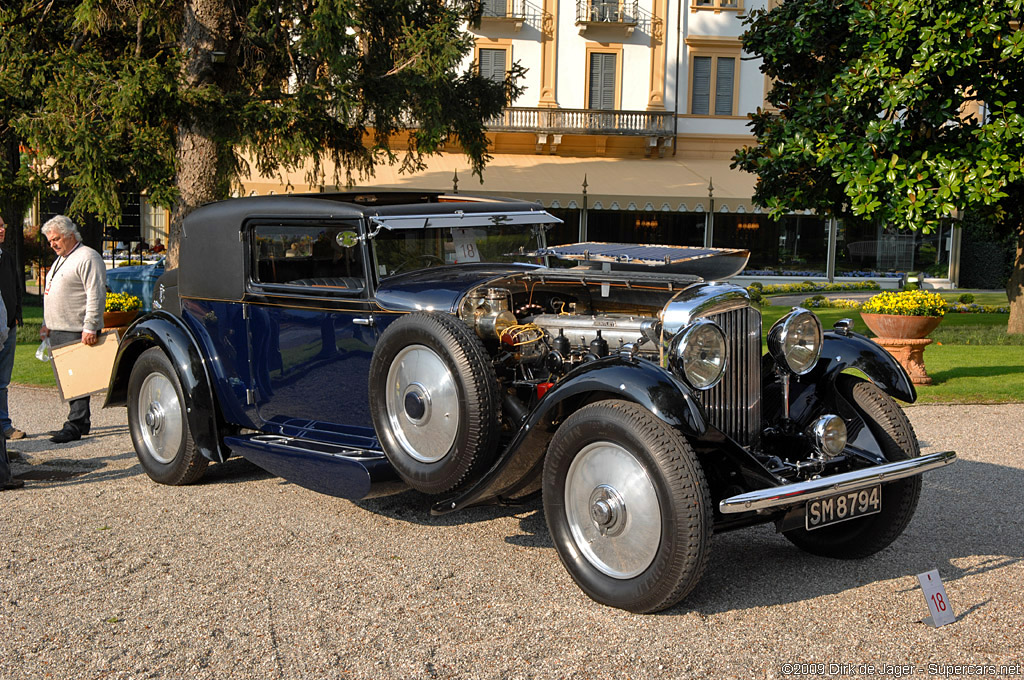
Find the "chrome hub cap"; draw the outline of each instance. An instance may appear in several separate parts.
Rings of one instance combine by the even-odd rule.
[[[608,576],[620,579],[632,578],[644,572],[654,560],[661,542],[661,515],[655,487],[643,466],[631,453],[613,442],[595,442],[581,449],[566,472],[565,505],[569,529],[578,548],[591,565]]]
[[[591,496],[591,518],[602,536],[615,536],[620,535],[625,525],[626,517],[626,509],[624,501],[615,489],[607,485],[602,484],[595,489]]]
[[[458,433],[458,393],[454,377],[440,357],[431,349],[422,345],[412,345],[403,349],[395,358],[388,372],[386,403],[388,422],[400,445],[409,456],[422,463],[435,463],[444,458],[450,450]]]
[[[152,373],[146,377],[140,389],[139,398],[136,406],[140,424],[140,433],[145,447],[149,455],[162,464],[172,463],[180,448],[183,438],[183,413],[177,392],[169,379],[161,373]]]

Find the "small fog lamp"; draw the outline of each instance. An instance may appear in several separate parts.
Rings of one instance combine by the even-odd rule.
[[[829,414],[820,417],[812,424],[810,432],[814,439],[815,450],[826,459],[834,458],[841,454],[847,443],[847,429],[844,422],[839,416]]]

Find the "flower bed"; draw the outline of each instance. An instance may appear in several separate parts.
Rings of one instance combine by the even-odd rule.
[[[1010,310],[1009,305],[983,305],[975,303],[966,304],[962,303],[954,303],[949,306],[948,313],[970,314],[973,313],[994,313],[1009,314]]]

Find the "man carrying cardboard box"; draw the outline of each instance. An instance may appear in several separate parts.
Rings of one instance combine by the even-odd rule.
[[[104,262],[98,252],[81,243],[82,238],[75,223],[66,216],[58,215],[47,221],[41,228],[57,258],[46,275],[44,294],[44,323],[40,333],[42,338],[49,337],[52,348],[77,341],[87,345],[95,345],[102,327],[106,296],[106,279]],[[86,396],[71,400],[68,418],[61,429],[53,433],[52,442],[65,443],[77,440],[90,431],[90,398]]]

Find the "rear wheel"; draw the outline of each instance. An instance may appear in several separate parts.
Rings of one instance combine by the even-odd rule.
[[[712,525],[712,512],[706,479],[691,447],[677,431],[635,403],[604,401],[584,407],[568,418],[558,429],[550,444],[544,466],[543,495],[546,520],[560,559],[578,585],[597,602],[639,613],[653,612],[670,607],[687,595],[698,583],[708,559]]]
[[[185,485],[200,480],[209,462],[197,449],[188,425],[184,398],[178,377],[166,355],[160,348],[152,348],[142,353],[132,369],[128,386],[128,418],[130,432],[137,455],[144,470],[156,482],[171,485]]]
[[[867,557],[887,547],[902,533],[912,518],[920,495],[921,477],[916,476],[882,485],[882,509],[880,513],[815,530],[797,529],[783,533],[791,542],[809,553],[833,558],[852,559]],[[917,457],[921,454],[918,442],[912,427],[899,405],[879,388],[866,380],[848,375],[841,375],[837,384],[840,394],[856,407],[879,442],[886,459],[891,462]]]

